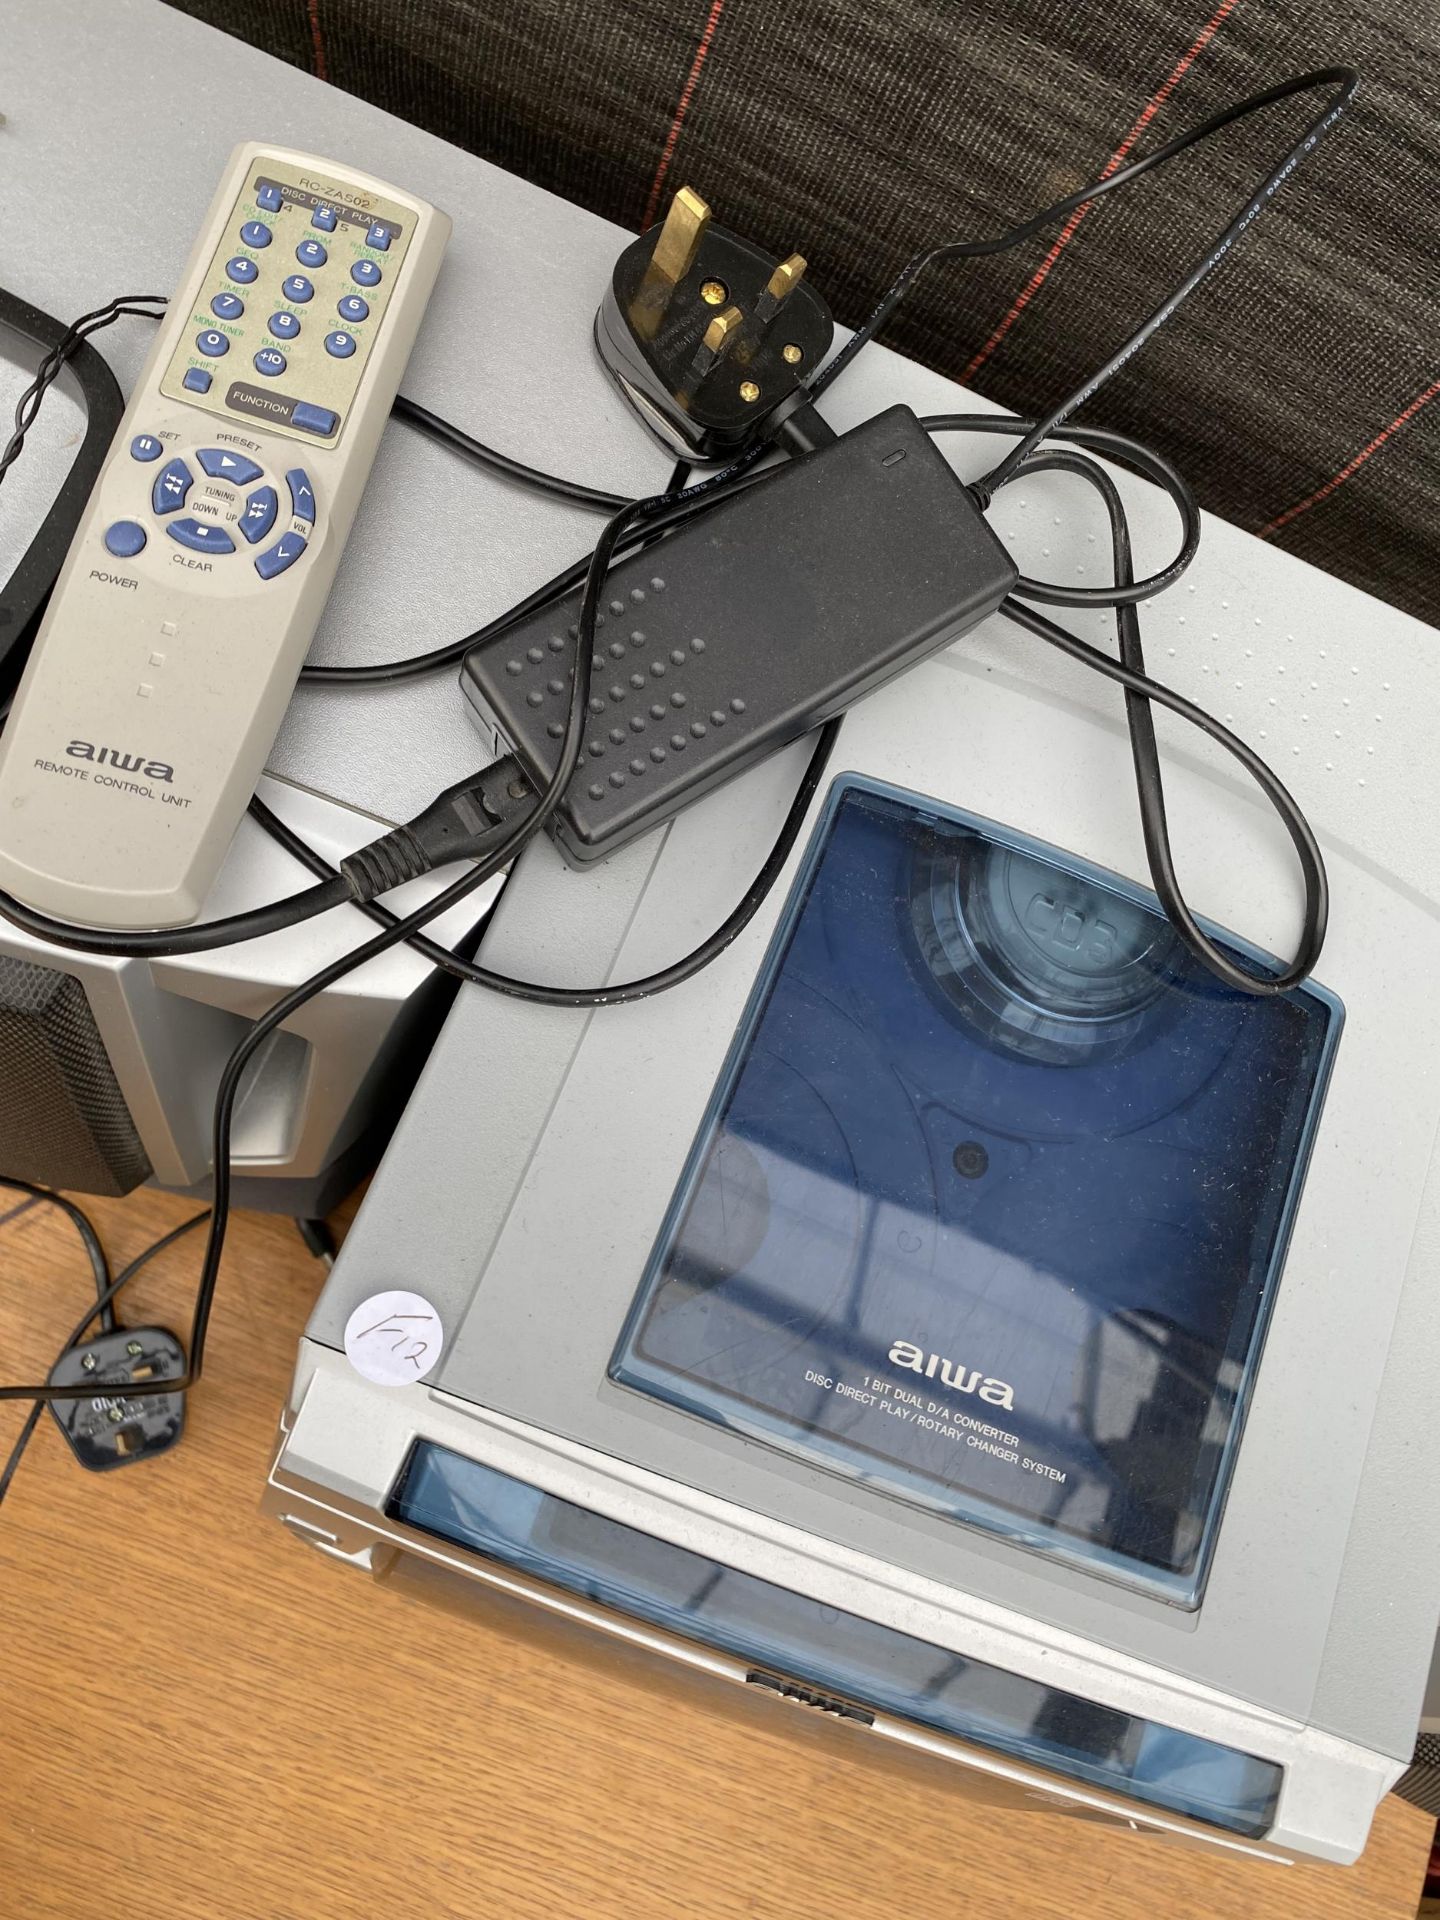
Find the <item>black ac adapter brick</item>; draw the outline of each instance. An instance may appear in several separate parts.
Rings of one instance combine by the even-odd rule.
[[[901,671],[947,645],[994,611],[1016,581],[1016,568],[976,505],[909,408],[893,407],[812,454],[791,462],[611,569],[597,625],[590,707],[581,759],[551,823],[565,858],[581,866],[596,860],[848,707]],[[466,655],[461,682],[482,731],[497,733],[538,788],[550,778],[565,729],[581,598],[578,588],[536,609]]]

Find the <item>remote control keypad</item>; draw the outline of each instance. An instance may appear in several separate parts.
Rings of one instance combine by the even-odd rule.
[[[285,163],[260,159],[237,200],[195,302],[194,319],[161,381],[162,393],[196,399],[217,416],[330,442],[340,435],[374,342],[382,328],[392,288],[401,275],[416,217],[402,206],[348,192],[337,182],[327,195],[324,181]]]
[[[287,571],[304,556],[319,520],[315,491],[306,469],[294,465],[283,473],[284,496],[256,459],[229,448],[202,446],[183,454],[172,451],[150,484],[150,509],[167,535],[188,552],[218,558],[260,546],[253,562],[255,573],[265,582]],[[132,558],[147,548],[149,534],[138,518],[116,520],[104,532],[105,547],[115,557]],[[142,467],[150,467],[166,449],[157,435],[141,433],[130,441],[131,458]],[[266,545],[280,520],[282,496],[289,504],[289,524],[272,544]],[[193,501],[197,468],[206,483]]]

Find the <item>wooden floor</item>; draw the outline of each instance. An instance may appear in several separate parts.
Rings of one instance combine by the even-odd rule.
[[[259,1516],[256,1505],[298,1332],[322,1275],[287,1222],[241,1215],[231,1237],[207,1368],[182,1444],[165,1458],[101,1477],[78,1470],[47,1416],[0,1514],[0,1784],[0,1914],[11,1920],[150,1914],[170,1920],[609,1920],[842,1920],[853,1915],[996,1920],[1212,1920],[1219,1915],[1411,1920],[1432,1823],[1393,1798],[1381,1808],[1365,1860],[1352,1870],[1241,1864],[1050,1814],[988,1807],[960,1793],[953,1769],[882,1770],[855,1733],[722,1688],[692,1695],[640,1661],[563,1638],[527,1619],[475,1621],[329,1563]],[[83,1256],[55,1212],[0,1194],[0,1327],[7,1379],[41,1377],[91,1285]],[[136,1282],[123,1318],[185,1329],[199,1243],[182,1243]],[[87,1202],[118,1263],[194,1210],[145,1192],[121,1202]],[[7,1451],[24,1409],[0,1404],[0,1452]]]

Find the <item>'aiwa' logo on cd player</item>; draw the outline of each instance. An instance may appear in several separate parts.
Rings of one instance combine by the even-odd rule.
[[[1014,1411],[1014,1391],[1011,1385],[995,1378],[985,1376],[945,1357],[930,1353],[910,1341],[896,1340],[890,1347],[888,1358],[892,1364],[906,1368],[927,1379],[938,1378],[945,1386],[964,1394],[977,1394],[988,1403]]]

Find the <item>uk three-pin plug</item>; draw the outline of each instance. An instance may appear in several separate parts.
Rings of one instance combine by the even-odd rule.
[[[595,322],[595,337],[601,359],[647,426],[673,454],[695,462],[732,460],[758,441],[775,438],[790,415],[808,406],[806,386],[829,350],[834,326],[827,305],[805,276],[806,261],[797,252],[782,260],[712,222],[708,205],[688,186],[675,195],[662,227],[639,237],[619,255]]]

